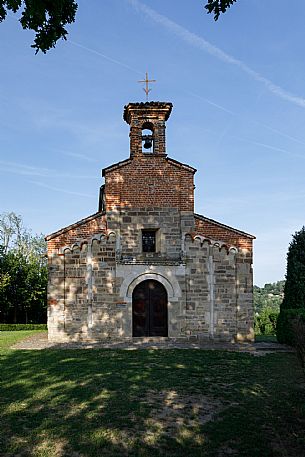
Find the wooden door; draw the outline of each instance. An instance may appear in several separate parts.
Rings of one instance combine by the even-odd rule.
[[[157,281],[153,280],[146,280],[137,285],[133,292],[133,303],[132,307],[133,317],[133,336],[137,337],[142,336],[168,336],[168,322],[167,299],[167,292],[163,285]]]

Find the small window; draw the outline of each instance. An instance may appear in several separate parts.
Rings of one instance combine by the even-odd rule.
[[[154,230],[143,230],[142,233],[142,248],[143,252],[156,252],[156,231]]]
[[[105,185],[102,185],[100,188],[99,200],[99,204],[98,211],[100,212],[104,212],[105,210]]]

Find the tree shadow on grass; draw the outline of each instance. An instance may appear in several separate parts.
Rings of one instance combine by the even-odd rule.
[[[249,454],[249,447],[255,439],[258,451],[268,450],[267,435],[262,433],[265,421],[254,416],[259,404],[273,403],[272,384],[262,376],[263,361],[244,354],[227,353],[215,351],[167,350],[128,351],[118,350],[52,350],[39,351],[11,351],[1,355],[0,442],[0,456],[40,456],[55,457],[68,456],[183,456],[248,455],[281,455],[271,453]],[[254,434],[248,445],[240,442],[240,435],[249,432]]]

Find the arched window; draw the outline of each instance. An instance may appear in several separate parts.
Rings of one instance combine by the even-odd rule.
[[[153,153],[154,151],[154,127],[152,123],[148,122],[147,122],[143,124],[142,129],[142,152],[145,153]]]

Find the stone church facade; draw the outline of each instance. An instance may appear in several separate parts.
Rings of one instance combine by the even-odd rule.
[[[54,342],[75,341],[94,341],[111,338],[117,340],[141,337],[165,337],[177,339],[253,340],[253,294],[252,249],[254,236],[194,213],[194,168],[167,157],[165,136],[166,122],[171,114],[172,103],[148,102],[143,103],[129,103],[124,109],[124,119],[130,126],[130,157],[103,170],[105,184],[101,187],[98,212],[83,219],[46,237],[48,244],[49,281],[48,288],[48,325],[49,339]]]

